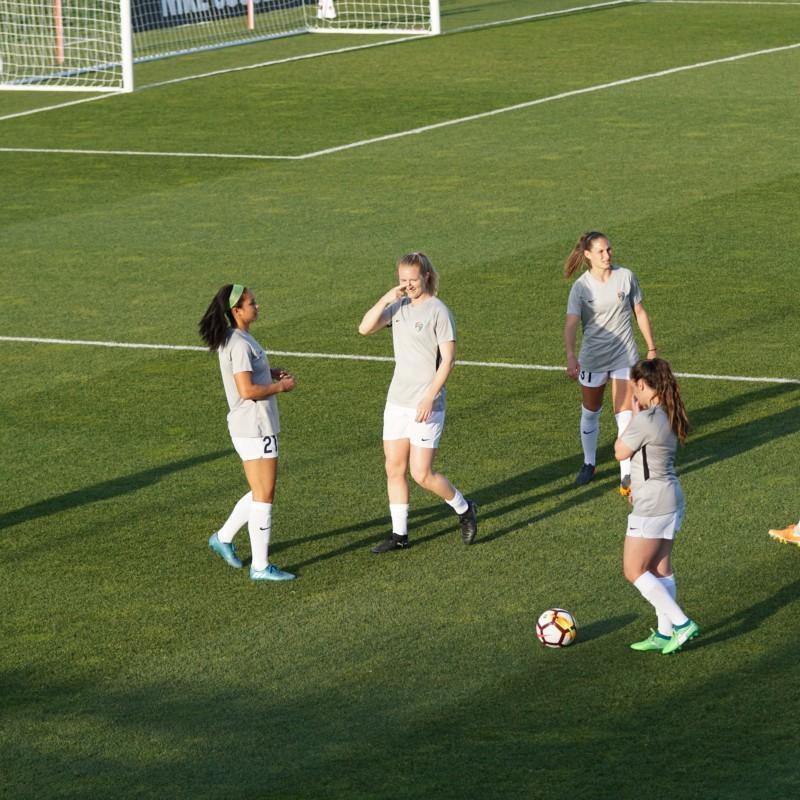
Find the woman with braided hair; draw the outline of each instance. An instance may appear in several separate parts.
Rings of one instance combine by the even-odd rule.
[[[581,266],[585,270],[572,286],[568,300],[564,335],[566,348],[568,377],[579,382],[582,394],[580,430],[584,459],[575,481],[578,486],[588,484],[594,476],[599,429],[599,420],[606,383],[611,382],[612,399],[618,433],[624,431],[630,421],[632,396],[629,378],[630,367],[639,359],[631,322],[634,315],[648,348],[647,357],[651,358],[657,355],[649,318],[642,304],[642,292],[635,275],[626,268],[613,264],[611,242],[602,232],[590,231],[580,237],[563,265],[565,277],[570,278]],[[630,463],[624,459],[620,464],[620,494],[627,496],[630,490]],[[579,323],[582,329],[581,352],[576,356],[576,336]]]
[[[259,308],[252,290],[240,284],[225,284],[218,290],[199,324],[200,335],[211,351],[218,353],[221,375],[229,407],[228,426],[234,447],[242,460],[250,491],[239,499],[225,524],[209,538],[209,547],[233,568],[240,569],[243,563],[236,556],[233,540],[239,530],[247,524],[251,545],[252,559],[249,578],[256,581],[282,581],[294,579],[294,575],[268,562],[268,552],[272,523],[272,509],[277,475],[279,420],[276,393],[293,391],[295,378],[283,369],[270,367],[266,352],[249,332],[250,325],[258,319]]]
[[[630,645],[636,651],[656,651],[666,655],[675,652],[699,633],[698,625],[688,618],[676,600],[676,584],[671,565],[671,556],[675,534],[680,530],[684,512],[684,496],[673,465],[678,444],[685,442],[688,430],[688,420],[677,382],[667,361],[655,358],[637,362],[631,371],[634,400],[632,420],[615,444],[615,455],[618,460],[630,459],[632,512],[629,516],[624,547],[623,568],[626,579],[656,608],[657,628],[647,639]]]

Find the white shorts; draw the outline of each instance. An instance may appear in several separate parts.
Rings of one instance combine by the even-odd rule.
[[[278,434],[272,434],[264,437],[231,437],[235,449],[242,461],[266,459],[278,459]]]
[[[416,409],[398,406],[387,402],[384,410],[383,433],[383,440],[397,440],[408,439],[411,444],[418,447],[437,449],[443,430],[445,418],[445,411],[434,411],[427,422],[415,422]]]
[[[685,511],[681,508],[674,512],[652,517],[646,517],[633,514],[629,514],[626,536],[648,539],[662,539],[673,540],[681,527]]]
[[[590,372],[582,368],[578,374],[578,380],[581,385],[590,388],[596,388],[605,385],[609,379],[624,380],[630,380],[630,368],[626,368],[609,371]]]

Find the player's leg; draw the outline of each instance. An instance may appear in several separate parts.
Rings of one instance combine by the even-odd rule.
[[[630,514],[624,547],[623,568],[626,579],[654,606],[659,620],[659,626],[669,627],[671,633],[667,641],[665,632],[654,633],[649,639],[635,644],[632,649],[643,650],[659,650],[664,654],[675,652],[687,641],[697,635],[699,628],[684,612],[670,591],[669,582],[660,580],[672,574],[670,560],[674,533],[680,526],[681,512],[650,518]]]
[[[269,563],[269,548],[272,526],[272,509],[278,470],[278,458],[277,437],[270,436],[263,439],[263,450],[260,458],[243,461],[243,467],[253,495],[248,523],[252,557],[250,576],[253,580],[291,580],[296,576],[280,569],[275,565]]]
[[[403,549],[408,546],[407,522],[409,507],[409,496],[407,478],[410,445],[409,440],[409,427],[413,422],[415,413],[414,409],[397,406],[387,402],[384,409],[383,422],[383,443],[389,505],[392,522],[392,532],[371,549],[373,553],[382,553]]]
[[[630,370],[621,370],[612,372],[611,383],[613,408],[619,437],[621,436],[630,423],[632,418],[633,386],[629,378]],[[626,498],[630,493],[630,459],[620,460],[620,494]]]
[[[435,447],[427,447],[424,442],[415,442],[411,446],[410,460],[409,464],[412,477],[418,485],[443,499],[454,511],[458,516],[462,539],[465,544],[471,544],[474,540],[477,533],[477,507],[474,502],[465,498],[442,473],[434,472],[433,463],[437,451]]]
[[[580,423],[580,434],[584,460],[583,464],[575,480],[575,484],[579,486],[588,484],[593,478],[596,467],[596,456],[599,433],[599,419],[602,407],[607,373],[600,373],[596,374],[581,370],[577,379],[581,385],[582,403]]]

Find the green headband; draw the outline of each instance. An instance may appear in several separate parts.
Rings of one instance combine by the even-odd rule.
[[[245,286],[238,284],[234,284],[232,287],[229,298],[229,308],[234,308],[241,298],[244,291]]]

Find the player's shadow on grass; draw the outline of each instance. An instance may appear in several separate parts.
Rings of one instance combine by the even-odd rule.
[[[701,622],[701,636],[690,645],[692,650],[719,643],[754,630],[782,608],[796,601],[800,596],[800,579],[787,585],[771,596],[736,612],[725,618],[704,628]]]
[[[615,489],[619,468],[613,463],[599,467],[592,483],[584,487],[575,487],[572,481],[581,455],[577,452],[564,458],[534,468],[468,493],[479,505],[479,534],[473,547],[487,544],[501,537],[532,526],[538,522],[592,501]],[[800,406],[703,435],[703,428],[718,420],[728,418],[752,403],[765,403],[792,393],[800,393],[800,387],[780,383],[729,397],[718,403],[689,412],[692,429],[687,447],[679,452],[678,472],[683,474],[741,454],[751,449],[800,430]],[[363,531],[370,535],[292,565],[296,569],[368,547],[388,532],[391,523],[387,515],[276,544],[271,548],[274,553],[294,545],[327,539]],[[414,547],[444,536],[457,535],[457,521],[452,511],[442,503],[412,512],[409,519],[409,529]],[[562,501],[506,526],[492,529],[489,523],[511,513],[530,508],[563,496]],[[419,537],[414,532],[446,520],[447,525]]]
[[[0,531],[16,525],[97,502],[111,499],[134,492],[156,483],[173,474],[221,458],[230,456],[230,450],[221,450],[161,465],[133,474],[118,477],[60,495],[52,497],[0,515]]]
[[[702,429],[713,422],[741,412],[744,406],[755,402],[764,403],[787,394],[800,393],[800,389],[793,385],[782,384],[770,386],[727,398],[723,401],[689,413],[692,429],[687,447],[678,453],[678,473],[684,474],[741,454],[769,442],[800,431],[800,405],[704,435]],[[567,499],[555,506],[545,509],[529,518],[482,536],[475,544],[486,543],[596,498],[611,489],[605,479],[618,473],[615,465],[598,470],[592,483],[584,489],[577,489],[573,486],[556,486],[551,489],[523,497],[509,504],[497,506],[497,497],[506,497],[522,483],[536,483],[536,473],[540,472],[544,475],[561,472],[566,463],[574,468],[575,458],[570,458],[518,476],[475,493],[475,499],[489,506],[494,500],[494,505],[488,513],[483,515],[484,520],[499,516],[568,493]]]
[[[575,642],[575,646],[583,643],[609,635],[625,627],[635,621],[639,615],[632,613],[628,613],[590,623],[586,625],[579,625],[579,634]]]

